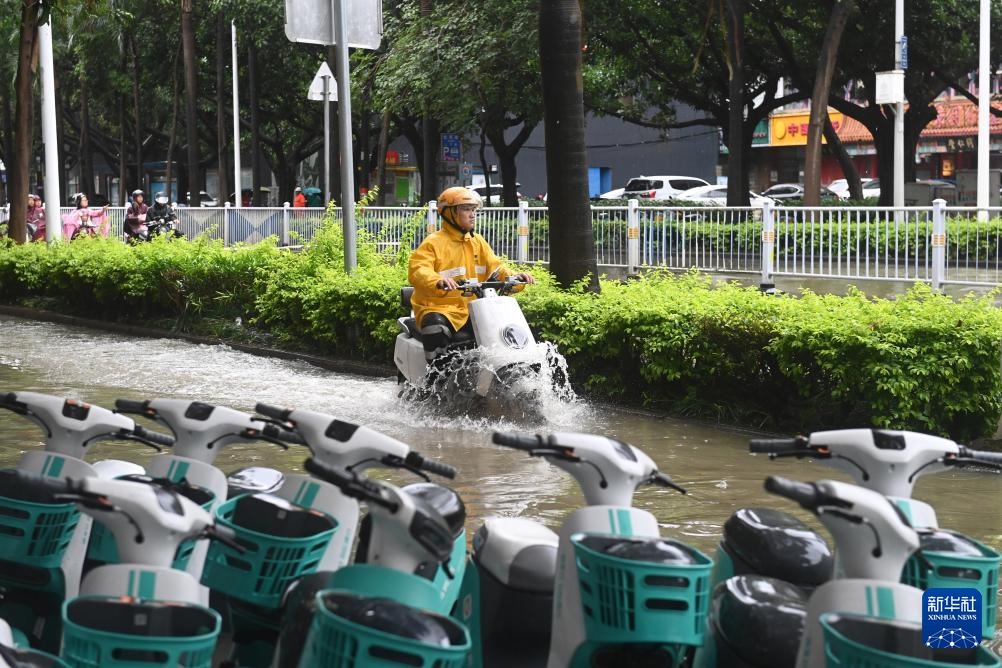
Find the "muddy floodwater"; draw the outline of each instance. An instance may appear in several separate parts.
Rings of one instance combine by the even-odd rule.
[[[557,528],[562,518],[583,500],[569,476],[538,459],[490,444],[493,430],[515,430],[523,432],[579,431],[609,435],[639,447],[690,493],[684,496],[667,489],[647,487],[638,490],[635,503],[656,515],[664,534],[681,539],[712,555],[728,515],[741,506],[766,505],[788,510],[809,521],[793,504],[765,493],[761,484],[767,475],[778,474],[802,480],[846,479],[842,474],[807,461],[773,460],[747,453],[748,439],[758,434],[574,400],[567,401],[542,393],[542,417],[532,424],[476,415],[445,416],[400,400],[397,379],[339,374],[298,362],[255,356],[223,346],[199,345],[169,338],[143,339],[88,329],[0,316],[0,392],[26,390],[68,396],[111,408],[116,398],[145,399],[159,397],[195,399],[251,412],[256,402],[317,410],[388,433],[424,453],[456,466],[460,472],[453,484],[467,505],[469,532],[487,515],[524,516]],[[941,526],[964,533],[1002,551],[1002,475],[985,472],[963,471],[921,478],[914,495],[936,507]],[[292,446],[287,452],[266,443],[224,449],[216,463],[226,472],[254,464],[300,471],[307,451]],[[0,466],[12,466],[24,450],[42,447],[40,429],[9,411],[0,411]],[[126,441],[95,445],[90,458],[123,458],[143,463],[155,452],[150,448]]]

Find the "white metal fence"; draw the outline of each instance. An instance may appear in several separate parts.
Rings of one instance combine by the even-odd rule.
[[[778,276],[909,281],[926,281],[938,288],[944,284],[991,285],[1002,284],[1002,208],[948,207],[939,199],[930,207],[786,207],[767,204],[762,207],[642,207],[633,199],[625,206],[592,207],[592,221],[598,265],[622,267],[630,273],[649,267],[759,275],[765,285]],[[188,238],[203,234],[228,244],[253,243],[273,235],[285,246],[301,245],[313,239],[325,216],[324,208],[238,208],[179,208],[180,229]],[[547,263],[550,258],[549,216],[547,207],[531,207],[523,201],[519,207],[487,207],[478,215],[477,227],[498,254],[523,263]],[[415,246],[440,224],[433,202],[426,207],[365,207],[355,219],[360,232],[382,250],[398,249],[403,242]],[[111,236],[122,238],[125,208],[110,208]],[[335,222],[340,222],[340,211],[334,211]],[[0,209],[0,224],[7,218]]]

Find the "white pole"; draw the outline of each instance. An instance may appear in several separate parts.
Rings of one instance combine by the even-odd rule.
[[[325,188],[325,192],[324,207],[330,202],[332,190],[330,180],[330,102],[330,77],[323,75],[323,103],[324,125],[324,142],[323,165],[323,181]]]
[[[984,221],[988,220],[989,192],[989,154],[990,150],[989,111],[991,102],[990,85],[990,0],[981,0],[980,5],[979,73],[978,86],[978,144],[977,167],[977,195],[978,219]]]
[[[242,207],[241,161],[238,81],[237,36],[235,22],[231,21],[232,82],[233,129],[234,145],[234,206],[238,208]]]
[[[51,24],[51,19],[38,27],[39,50],[41,71],[42,92],[41,96],[42,118],[42,132],[44,148],[45,168],[44,190],[46,206],[46,241],[58,241],[62,230],[60,212],[61,200],[59,178],[60,171],[56,119]],[[25,193],[14,193],[18,197],[23,197]],[[81,184],[83,190],[89,184]]]
[[[904,103],[900,101],[895,104],[894,137],[893,199],[893,207],[899,208],[904,206]],[[902,38],[904,34],[904,15],[903,0],[896,0],[895,13],[895,70],[902,70]]]
[[[356,229],[354,215],[353,147],[351,129],[351,107],[347,36],[344,12],[346,0],[332,0],[337,58],[336,59],[336,76],[340,108],[339,113],[342,207],[344,245],[345,251],[345,269],[349,274],[356,267]]]

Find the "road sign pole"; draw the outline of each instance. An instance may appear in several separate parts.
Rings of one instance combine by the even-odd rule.
[[[348,39],[344,13],[346,0],[332,0],[332,8],[335,32],[338,97],[340,104],[339,112],[342,206],[345,264],[346,272],[351,273],[357,265],[356,256],[356,228],[354,216],[354,178],[353,149],[351,129],[351,106],[348,55]]]

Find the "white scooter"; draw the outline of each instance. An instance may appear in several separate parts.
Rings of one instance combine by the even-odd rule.
[[[654,484],[682,491],[645,453],[626,443],[602,436],[574,433],[528,436],[497,432],[493,437],[494,443],[528,452],[570,473],[582,488],[586,505],[566,517],[557,536],[544,527],[520,518],[490,518],[475,536],[472,563],[455,616],[470,626],[474,645],[473,666],[546,665],[552,668],[641,665],[684,666],[700,643],[707,612],[710,559],[682,542],[661,537],[656,518],[649,512],[633,507],[633,496],[639,485]],[[552,603],[548,600],[545,579],[552,578]],[[550,629],[549,638],[539,638],[539,626]]]
[[[0,615],[29,636],[32,646],[51,652],[57,651],[60,631],[56,611],[63,601],[78,595],[92,524],[90,516],[81,516],[72,504],[42,502],[14,497],[0,490],[0,582],[5,592],[0,603]],[[106,460],[91,464],[83,460],[95,443],[111,440],[134,440],[158,449],[174,442],[170,436],[145,429],[130,418],[82,401],[31,392],[0,393],[0,406],[37,424],[43,431],[44,449],[26,451],[17,464],[16,471],[55,478],[68,476],[78,479],[91,477],[114,478],[123,475],[144,473],[141,465],[115,460]]]
[[[394,358],[399,380],[409,385],[404,395],[421,399],[431,397],[438,401],[462,399],[469,400],[488,399],[501,403],[501,411],[513,407],[531,411],[534,402],[512,395],[529,394],[541,387],[543,381],[559,398],[572,396],[567,380],[566,363],[552,345],[536,342],[518,303],[511,295],[515,288],[526,283],[513,278],[503,281],[495,280],[496,272],[485,281],[467,280],[459,283],[463,296],[476,296],[467,304],[474,336],[473,340],[457,340],[429,366],[427,362],[420,332],[413,315],[397,319],[400,330],[395,342]],[[412,287],[401,289],[402,306],[410,312]]]
[[[295,605],[283,631],[279,665],[306,668],[333,665],[372,666],[464,666],[471,640],[465,627],[442,613],[442,590],[423,574],[449,568],[455,556],[455,529],[424,496],[408,486],[403,488],[326,465],[311,457],[305,464],[306,471],[340,489],[345,496],[367,504],[371,525],[365,563],[354,563],[328,575],[320,590],[301,588],[298,597],[310,605]]]
[[[999,667],[1002,663],[983,645],[965,650],[931,648],[922,635],[923,591],[898,581],[907,559],[919,549],[919,536],[902,511],[881,494],[855,485],[829,480],[806,483],[771,476],[765,482],[766,490],[794,501],[817,516],[833,535],[836,545],[836,577],[813,591],[807,605],[806,628],[800,637],[795,665],[799,668],[832,668],[838,666],[908,667],[977,665]],[[765,609],[752,606],[734,609],[715,601],[713,609],[714,624],[733,636],[742,635],[757,646],[758,657],[717,655],[712,665],[727,667],[766,665],[780,667],[788,664],[776,662],[768,643],[769,637],[756,636],[770,628],[760,614]],[[782,581],[762,576],[734,576],[721,585],[738,597],[748,592],[782,591]],[[797,628],[774,629],[771,636],[779,633],[796,634]]]
[[[6,481],[8,489],[20,487],[51,496],[51,501],[74,503],[79,510],[108,527],[115,539],[121,563],[100,566],[87,573],[81,582],[80,595],[65,602],[62,607],[63,629],[62,657],[75,666],[134,665],[182,665],[194,668],[210,666],[221,625],[219,614],[200,604],[202,595],[196,578],[171,566],[175,553],[184,541],[203,538],[222,541],[240,550],[231,532],[215,524],[212,515],[195,502],[164,486],[125,479],[106,480],[95,477],[58,479],[19,473]]]
[[[229,597],[234,629],[234,652],[241,665],[269,665],[290,587],[315,573],[319,579],[349,563],[359,526],[359,502],[334,485],[306,474],[288,472],[277,489],[267,494],[246,494],[230,500],[216,511],[220,522],[233,528],[246,551],[240,555],[221,543],[210,546],[201,582]],[[423,471],[454,478],[455,468],[424,457],[400,441],[360,425],[351,424],[326,413],[258,404],[255,410],[269,420],[292,431],[295,442],[305,443],[319,463],[358,474],[374,468],[405,469],[426,478]],[[427,483],[414,492],[448,514],[460,579],[465,555],[465,509],[452,490]],[[444,600],[454,597],[459,585],[441,569],[433,568],[425,575],[434,582]],[[363,522],[356,561],[365,560],[368,538]],[[292,441],[283,428],[279,440]]]

